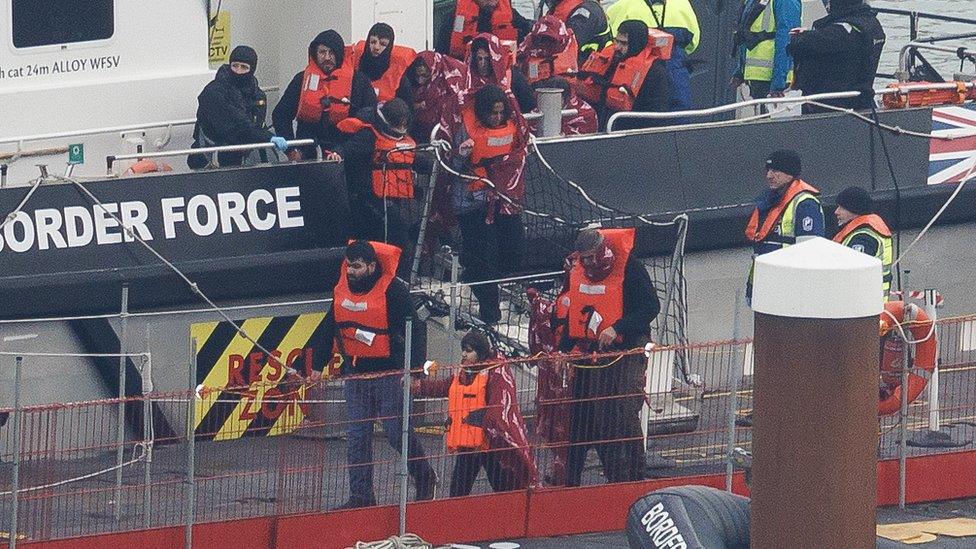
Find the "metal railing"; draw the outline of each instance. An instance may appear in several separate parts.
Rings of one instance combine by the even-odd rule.
[[[928,42],[912,42],[905,45],[900,49],[899,56],[899,72],[895,75],[900,82],[908,82],[910,75],[910,69],[914,61],[916,51],[921,50],[933,51],[956,54],[961,59],[965,58],[971,60],[976,64],[976,51],[970,50],[963,47],[959,47],[955,48],[946,46],[940,46],[932,44]],[[937,85],[931,85],[932,89],[938,89]],[[946,85],[951,84],[947,82]]]
[[[920,37],[920,22],[925,21],[944,23],[954,23],[970,25],[976,29],[976,19],[963,17],[900,9],[894,8],[874,7],[873,9],[877,14],[903,16],[908,18],[908,41],[916,43],[932,43],[971,38],[976,36],[976,30],[964,33],[944,34],[924,37]],[[917,58],[914,51],[909,55],[908,64],[909,69],[914,68]],[[897,75],[884,74],[880,73],[876,76],[890,78]],[[955,53],[954,49],[948,53]]]
[[[105,133],[127,132],[163,128],[169,128],[178,126],[191,125],[195,124],[196,118],[192,119],[182,119],[150,123],[96,128],[44,134],[37,134],[7,138],[0,138],[0,145],[4,144],[15,143],[21,144],[24,142],[49,140],[94,135]]]
[[[218,146],[145,153],[136,153],[106,156],[107,175],[113,175],[114,162],[124,160],[139,160],[151,158],[161,158],[186,156],[194,154],[205,154],[227,152],[240,152],[275,148],[272,142],[237,145]],[[295,147],[316,146],[314,138],[286,141],[287,147]],[[321,148],[316,147],[316,160],[322,160]]]

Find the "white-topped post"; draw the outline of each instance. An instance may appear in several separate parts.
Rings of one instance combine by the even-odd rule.
[[[878,317],[883,307],[881,261],[823,238],[814,238],[756,258],[752,308],[755,312],[755,351],[751,537],[753,548],[814,547],[874,548],[875,542],[878,344]]]

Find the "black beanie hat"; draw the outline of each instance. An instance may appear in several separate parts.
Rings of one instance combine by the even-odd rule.
[[[629,58],[635,56],[641,52],[646,48],[648,41],[648,26],[644,21],[638,20],[628,20],[621,23],[618,28],[618,34],[623,33],[627,35],[628,41],[628,54],[624,57]]]
[[[257,64],[257,53],[253,48],[243,45],[239,45],[232,50],[229,60],[231,62],[238,62],[247,63],[251,68],[251,73],[255,72]]]
[[[772,169],[797,177],[801,174],[801,161],[799,156],[795,151],[783,149],[772,152],[766,161],[766,169]]]
[[[868,192],[862,188],[853,186],[844,189],[837,197],[837,205],[840,206],[854,214],[859,215],[874,213],[874,204],[873,200]]]

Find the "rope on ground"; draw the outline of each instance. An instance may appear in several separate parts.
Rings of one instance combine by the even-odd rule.
[[[104,205],[90,190],[77,180],[68,177],[52,176],[53,179],[74,185],[106,214],[112,218],[133,240],[139,243],[184,281],[191,291],[196,294],[214,311],[233,327],[238,334],[268,356],[272,353],[253,338],[234,320],[220,307],[214,302],[184,273],[143,239],[130,226],[126,224],[114,213],[108,210]]]
[[[451,545],[446,545],[436,546],[423,540],[420,536],[411,533],[407,533],[402,536],[392,536],[388,539],[371,542],[358,541],[353,547],[347,547],[347,549],[450,549]]]
[[[123,463],[97,471],[83,475],[43,485],[30,487],[17,490],[17,493],[20,494],[49,489],[97,477],[132,465],[145,460],[149,454],[154,443],[150,440],[138,443],[133,448],[133,458]],[[12,495],[13,491],[0,492],[0,497],[5,496]],[[139,456],[135,456],[136,449],[140,450]]]

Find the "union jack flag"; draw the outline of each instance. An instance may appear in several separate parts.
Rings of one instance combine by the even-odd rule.
[[[976,106],[971,104],[964,107],[960,106],[942,107],[933,109],[932,130],[933,136],[945,136],[964,135],[968,136],[949,141],[937,139],[930,140],[930,155],[928,184],[959,183],[976,164]]]

